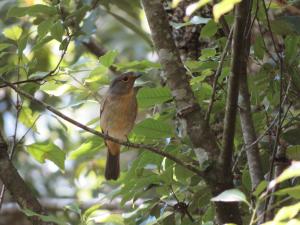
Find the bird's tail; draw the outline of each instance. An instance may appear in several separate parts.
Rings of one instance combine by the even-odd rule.
[[[119,158],[120,154],[120,145],[116,143],[109,141],[106,142],[108,148],[106,164],[105,171],[105,178],[108,180],[117,180],[119,176],[120,172]]]

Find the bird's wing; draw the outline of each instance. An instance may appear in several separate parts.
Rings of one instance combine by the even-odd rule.
[[[101,119],[101,116],[104,110],[106,102],[107,102],[107,96],[105,96],[101,102],[100,116]]]

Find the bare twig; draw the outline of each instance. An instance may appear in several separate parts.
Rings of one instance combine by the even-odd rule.
[[[282,113],[283,93],[283,59],[281,54],[277,46],[272,30],[268,13],[268,9],[264,0],[262,2],[267,22],[268,27],[275,52],[279,60],[279,66],[280,72],[279,76],[280,88],[279,113],[278,111],[278,121],[276,133],[275,142],[272,154],[270,169],[268,179],[269,182],[272,178],[273,174],[273,169],[275,160],[275,156],[276,156],[279,143],[279,139],[281,131],[282,121]],[[270,201],[270,197],[267,197],[265,202],[264,211],[268,211],[268,207],[271,207],[269,203]],[[267,217],[272,217],[272,212],[264,215],[264,221],[266,221]]]
[[[221,74],[224,61],[228,51],[231,44],[233,31],[233,27],[232,27],[228,36],[226,44],[221,55],[220,61],[218,65],[217,69],[214,76],[213,85],[213,91],[210,100],[209,106],[205,116],[205,120],[209,123],[210,116],[211,110],[212,112],[213,105],[215,101],[215,97],[217,89],[217,85],[218,79]]]

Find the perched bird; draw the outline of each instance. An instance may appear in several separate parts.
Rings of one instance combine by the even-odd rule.
[[[128,135],[132,129],[134,125],[137,113],[137,101],[136,96],[138,88],[134,88],[134,81],[141,76],[133,73],[125,73],[115,78],[112,82],[103,100],[101,105],[100,116],[100,125],[103,133],[120,140],[126,141]],[[118,179],[120,172],[119,158],[120,156],[120,145],[114,142],[105,139],[105,143],[108,149],[107,156],[105,171],[105,177],[108,181],[112,179],[114,180]]]

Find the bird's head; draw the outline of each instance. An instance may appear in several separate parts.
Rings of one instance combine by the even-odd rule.
[[[133,92],[134,84],[135,80],[141,76],[141,74],[138,74],[130,72],[129,73],[125,73],[117,77],[112,81],[110,85],[109,90],[112,94],[117,94],[122,95],[129,94],[132,90]]]

